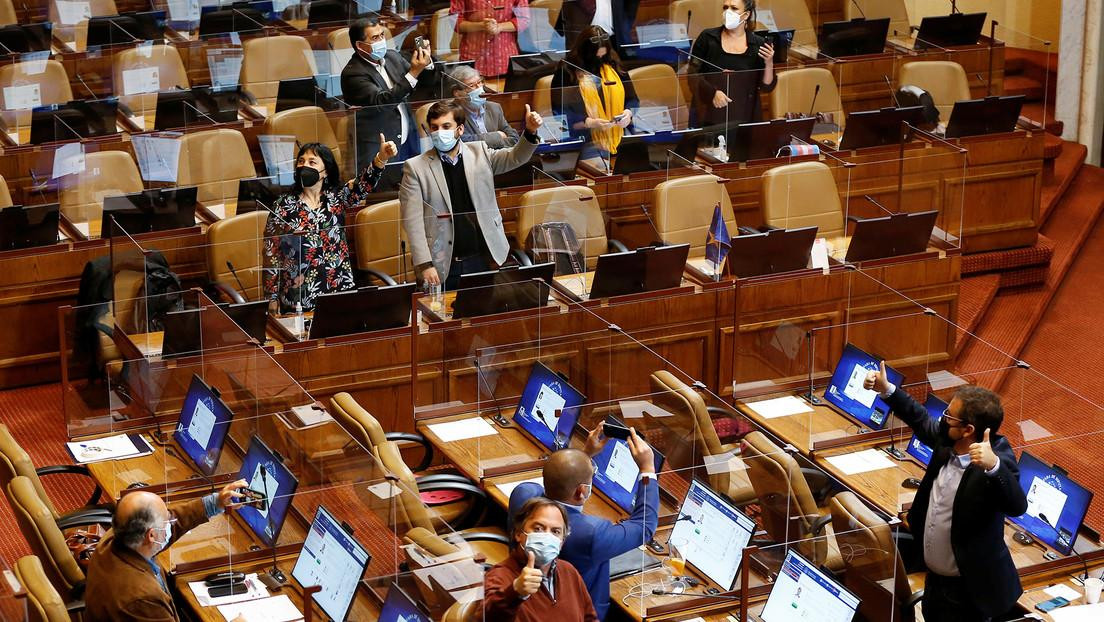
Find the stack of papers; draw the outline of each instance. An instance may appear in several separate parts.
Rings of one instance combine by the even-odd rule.
[[[114,436],[66,443],[68,450],[78,464],[85,464],[109,460],[136,457],[153,453],[153,447],[139,434],[130,435],[124,434]]]
[[[877,449],[867,449],[867,450],[834,456],[825,459],[846,475],[852,475],[877,470],[896,467],[894,463],[884,452]]]
[[[497,434],[497,430],[481,417],[472,417],[467,419],[428,425],[429,430],[442,442],[446,443]]]
[[[1090,605],[1069,606],[1053,610],[1049,613],[1055,622],[1098,622],[1104,618],[1104,602]]]
[[[797,414],[813,412],[813,409],[809,406],[807,402],[798,397],[792,395],[783,397],[747,403],[747,406],[760,416],[767,419],[789,416]]]
[[[292,602],[286,594],[272,597],[231,604],[217,606],[219,613],[229,622],[241,615],[249,622],[289,622],[303,619],[303,615]]]

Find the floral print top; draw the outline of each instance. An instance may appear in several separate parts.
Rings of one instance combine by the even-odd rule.
[[[313,309],[316,296],[325,293],[353,289],[355,285],[345,229],[345,212],[359,202],[377,186],[383,171],[370,165],[357,178],[335,189],[322,190],[318,210],[310,209],[300,196],[290,193],[281,196],[274,204],[265,227],[263,284],[266,297],[278,301],[283,311],[293,311],[297,302],[306,310]]]

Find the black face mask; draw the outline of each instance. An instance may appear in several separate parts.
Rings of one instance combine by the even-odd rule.
[[[300,166],[295,171],[295,178],[297,183],[304,188],[312,187],[318,183],[321,176],[318,170],[308,166]]]

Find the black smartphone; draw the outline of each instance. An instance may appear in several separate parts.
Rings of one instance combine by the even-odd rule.
[[[624,440],[628,440],[630,433],[629,428],[607,422],[603,424],[603,433],[606,437]]]
[[[249,591],[249,587],[243,582],[237,582],[224,585],[212,587],[208,588],[208,593],[211,598],[216,598],[247,593]]]
[[[1035,607],[1041,612],[1046,613],[1054,609],[1066,606],[1071,602],[1067,599],[1062,597],[1056,597],[1038,604]]]
[[[414,43],[415,49],[422,48],[429,49],[429,41],[424,36],[420,36],[420,35],[415,38]]]

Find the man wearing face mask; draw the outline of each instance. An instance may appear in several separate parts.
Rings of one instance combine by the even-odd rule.
[[[519,140],[518,134],[505,119],[502,107],[497,103],[486,99],[483,78],[477,70],[467,65],[458,65],[452,72],[448,80],[452,87],[452,95],[465,111],[466,120],[461,140],[468,142],[482,141],[492,148],[502,148],[514,146]]]
[[[179,619],[166,579],[155,559],[157,555],[184,534],[222,512],[240,506],[238,489],[248,486],[246,481],[240,480],[227,485],[217,492],[204,497],[167,506],[161,498],[150,492],[141,491],[128,493],[117,503],[111,530],[99,543],[89,565],[84,599],[86,603],[85,622],[116,622],[120,621],[169,622]]]
[[[509,249],[496,199],[493,177],[529,162],[539,140],[536,133],[544,120],[526,104],[524,137],[509,149],[493,149],[483,142],[466,143],[459,140],[464,131],[466,116],[464,108],[451,99],[434,103],[427,112],[426,128],[435,148],[405,162],[399,195],[403,225],[409,243],[418,281],[423,284],[443,284],[446,290],[455,290],[461,275],[487,270],[505,263]]]
[[[545,497],[535,497],[526,502],[515,517],[511,535],[511,555],[484,575],[483,613],[476,618],[504,622],[544,622],[555,620],[592,622],[599,619],[580,575],[569,562],[558,558],[564,538],[569,534],[568,514],[561,505]]]
[[[374,15],[356,20],[349,26],[349,35],[355,52],[341,74],[341,83],[344,100],[350,104],[363,107],[356,111],[356,120],[350,142],[357,145],[357,170],[363,170],[377,154],[380,146],[378,138],[382,132],[386,139],[395,142],[399,148],[397,160],[403,161],[420,153],[417,133],[408,99],[419,81],[432,80],[432,60],[427,48],[417,48],[408,60],[399,52],[388,48],[386,27]]]

